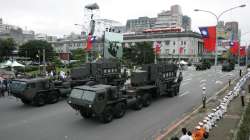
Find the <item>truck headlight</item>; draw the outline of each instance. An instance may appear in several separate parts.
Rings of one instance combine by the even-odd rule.
[[[91,106],[93,105],[89,105],[89,108],[93,107]]]

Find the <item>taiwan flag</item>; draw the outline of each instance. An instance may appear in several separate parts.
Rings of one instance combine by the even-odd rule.
[[[87,40],[87,45],[86,49],[85,47],[86,51],[90,51],[92,48],[93,41],[94,43],[96,39],[96,36],[91,36],[93,35],[89,34]]]
[[[241,46],[240,49],[240,55],[241,57],[246,56],[246,47],[245,46]]]
[[[239,47],[240,46],[238,41],[232,41],[234,42],[230,42],[230,50],[231,54],[232,54],[236,56],[238,55],[238,51]]]
[[[161,50],[161,42],[157,42],[159,41],[155,42],[154,46],[153,46],[155,54],[158,55],[160,54]]]
[[[203,39],[204,45],[204,49],[205,47],[206,52],[213,52],[215,51],[216,43],[216,26],[210,26],[208,27],[200,27],[199,29],[201,33]]]

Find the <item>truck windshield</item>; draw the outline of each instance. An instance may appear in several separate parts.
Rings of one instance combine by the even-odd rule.
[[[71,92],[70,97],[84,100],[89,101],[93,101],[95,97],[95,95],[96,95],[94,91],[84,90],[77,89],[73,89]]]
[[[11,86],[10,86],[12,91],[17,91],[21,92],[24,91],[27,86],[27,83],[22,81],[12,81]]]

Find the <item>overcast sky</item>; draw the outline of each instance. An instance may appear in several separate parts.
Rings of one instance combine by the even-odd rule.
[[[52,35],[62,36],[64,34],[68,34],[71,32],[80,32],[81,28],[73,25],[76,23],[83,23],[84,15],[84,6],[87,4],[96,2],[100,7],[99,16],[102,18],[110,19],[118,21],[125,25],[127,19],[137,18],[141,16],[156,17],[158,13],[164,10],[169,10],[171,5],[178,4],[181,6],[183,14],[191,17],[192,21],[192,29],[197,30],[199,26],[215,25],[216,22],[215,18],[207,13],[192,11],[196,8],[212,11],[217,14],[232,7],[244,4],[248,5],[244,8],[236,9],[225,14],[221,18],[221,20],[228,21],[238,21],[243,34],[246,32],[250,32],[250,0],[0,0],[0,17],[2,17],[5,23],[14,25],[33,30],[37,33],[45,33]],[[250,41],[250,33],[242,39]]]

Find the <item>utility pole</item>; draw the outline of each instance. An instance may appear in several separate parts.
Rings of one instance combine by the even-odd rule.
[[[46,71],[46,67],[45,56],[46,58],[45,53],[45,49],[43,49],[43,71],[44,75]]]

